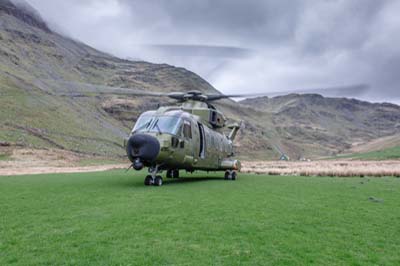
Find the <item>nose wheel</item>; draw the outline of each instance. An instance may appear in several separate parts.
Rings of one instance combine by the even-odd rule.
[[[162,186],[163,182],[163,178],[161,176],[157,176],[154,178],[150,175],[146,176],[146,177],[144,181],[144,184],[147,186],[153,185],[156,186]]]
[[[158,186],[162,186],[163,182],[163,180],[161,176],[160,175],[156,175],[161,171],[158,170],[158,166],[150,168],[149,167],[149,172],[150,174],[146,176],[145,180],[144,181],[145,186],[149,186],[151,185]]]
[[[146,176],[146,177],[144,181],[144,184],[147,186],[149,186],[153,184],[154,182],[153,177],[150,175]]]
[[[154,181],[154,185],[157,186],[162,186],[163,182],[163,180],[161,176],[156,176],[155,180]]]

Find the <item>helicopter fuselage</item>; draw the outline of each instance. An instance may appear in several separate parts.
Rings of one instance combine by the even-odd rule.
[[[133,165],[136,170],[140,170],[144,167],[148,167],[157,171],[164,170],[178,170],[182,169],[191,172],[198,170],[213,171],[229,171],[240,170],[241,165],[238,160],[233,159],[234,154],[233,139],[236,134],[225,135],[222,130],[225,125],[225,119],[222,114],[206,105],[202,105],[196,102],[189,106],[187,104],[180,107],[162,107],[155,111],[149,111],[142,114],[138,119],[132,131],[127,144],[127,154]],[[233,128],[234,132],[239,128]]]

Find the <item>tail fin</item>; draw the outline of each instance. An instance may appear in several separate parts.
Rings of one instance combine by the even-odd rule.
[[[235,123],[233,124],[228,126],[229,129],[231,129],[231,131],[228,136],[228,139],[232,141],[236,138],[237,133],[242,126],[243,122],[242,120],[240,123],[241,124]]]

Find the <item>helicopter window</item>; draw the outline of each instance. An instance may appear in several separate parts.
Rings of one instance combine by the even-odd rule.
[[[183,137],[183,124],[181,124],[178,130],[176,135],[180,137]]]
[[[204,159],[206,154],[205,153],[205,144],[206,146],[205,139],[205,131],[203,125],[200,123],[198,123],[200,141],[199,157],[202,159]]]
[[[133,127],[133,132],[138,131],[145,131],[150,125],[153,119],[153,117],[151,116],[140,116],[136,123],[135,124],[134,129]]]
[[[193,139],[192,138],[192,134],[190,122],[186,121],[184,121],[183,128],[183,134],[185,138]]]
[[[179,117],[169,116],[158,116],[154,117],[148,116],[142,116],[144,117],[140,117],[135,126],[133,131],[138,132],[144,132],[142,131],[151,132],[155,132],[172,134],[176,134],[179,128],[180,124],[180,119]]]
[[[157,118],[151,127],[151,131],[173,134],[176,134],[177,132],[178,131],[180,118],[179,117],[163,116],[159,116],[161,117],[157,117]]]
[[[217,119],[217,113],[215,111],[211,111],[210,116],[211,114],[210,121],[211,123],[215,123]]]

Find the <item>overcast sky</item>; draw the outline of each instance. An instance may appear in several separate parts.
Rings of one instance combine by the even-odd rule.
[[[394,0],[274,0],[237,0],[84,0],[28,0],[55,29],[99,49],[124,58],[140,59],[171,64],[185,67],[199,74],[223,93],[261,92],[326,87],[363,83],[369,84],[371,88],[368,94],[359,97],[367,100],[400,102],[400,1]]]

